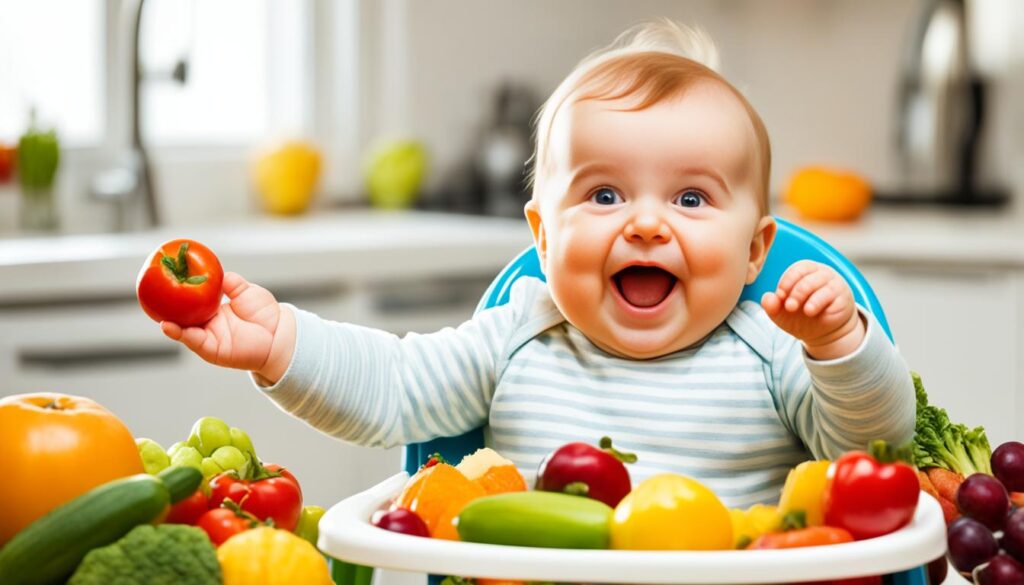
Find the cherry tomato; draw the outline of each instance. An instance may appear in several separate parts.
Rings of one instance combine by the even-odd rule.
[[[244,510],[260,520],[272,519],[277,528],[292,531],[297,527],[302,512],[302,493],[298,483],[290,473],[278,466],[269,465],[264,468],[266,473],[265,477],[249,480],[243,480],[231,473],[224,473],[216,476],[210,480],[211,496],[210,505],[219,506],[226,499],[233,501]],[[279,471],[272,471],[275,466]]]
[[[216,508],[205,512],[198,520],[196,526],[205,531],[214,545],[218,546],[231,537],[258,525],[258,523],[245,515],[228,508]]]
[[[197,489],[192,495],[172,505],[165,522],[179,524],[196,525],[200,517],[204,515],[209,509],[209,497],[204,493],[202,489]]]
[[[201,243],[185,239],[167,241],[151,254],[141,268],[137,282],[137,296],[144,311],[155,321],[169,321],[184,327],[201,325],[214,316],[219,308],[222,292],[223,270],[219,261],[212,251]]]

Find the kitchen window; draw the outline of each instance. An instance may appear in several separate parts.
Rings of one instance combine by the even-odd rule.
[[[144,80],[140,91],[144,140],[151,146],[245,146],[269,135],[299,133],[312,127],[312,0],[147,0],[144,7],[141,41],[141,56]],[[13,141],[26,127],[29,108],[34,106],[43,125],[56,127],[65,146],[73,148],[115,146],[127,128],[130,58],[130,19],[125,16],[136,0],[0,0],[0,140]],[[184,57],[187,69],[185,84],[177,83],[172,75],[175,65]]]
[[[26,129],[29,109],[34,107],[42,123],[59,128],[62,139],[66,145],[94,145],[103,139],[106,122],[104,115],[104,74],[106,57],[104,53],[105,12],[103,0],[0,0],[0,141],[13,142]]]

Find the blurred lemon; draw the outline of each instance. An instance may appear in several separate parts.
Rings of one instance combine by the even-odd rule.
[[[826,221],[851,221],[859,217],[870,204],[872,193],[870,185],[867,180],[855,173],[839,169],[816,166],[801,169],[794,173],[784,194],[784,200],[796,209],[799,214],[806,219]]]
[[[254,168],[255,182],[265,207],[269,212],[277,214],[297,214],[306,210],[312,199],[319,176],[321,164],[321,155],[311,144],[299,141],[291,141],[258,159]]]
[[[393,209],[407,207],[411,205],[419,191],[426,173],[427,163],[426,149],[421,143],[409,140],[387,142],[374,150],[369,159],[366,169],[366,177],[371,203],[377,207]]]

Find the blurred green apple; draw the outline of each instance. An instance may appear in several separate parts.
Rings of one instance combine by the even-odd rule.
[[[371,204],[381,208],[396,209],[410,206],[418,194],[427,170],[427,155],[425,147],[420,142],[409,140],[387,142],[376,148],[370,156],[366,169],[366,178]]]

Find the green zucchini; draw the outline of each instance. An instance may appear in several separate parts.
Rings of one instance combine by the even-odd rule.
[[[21,531],[0,550],[0,583],[36,584],[45,585],[64,582],[90,550],[116,542],[136,526],[161,520],[172,500],[180,500],[194,492],[202,479],[201,472],[192,468],[176,467],[163,471],[159,477],[146,474],[140,474],[106,483],[56,508]]]
[[[531,491],[500,494],[476,499],[467,504],[456,519],[456,526],[461,540],[480,543],[551,548],[603,549],[608,547],[610,530],[608,525],[614,510],[602,502],[585,497],[552,492]]]

